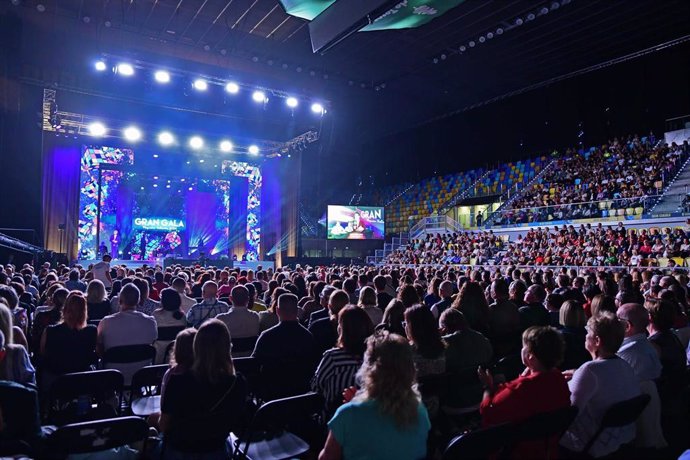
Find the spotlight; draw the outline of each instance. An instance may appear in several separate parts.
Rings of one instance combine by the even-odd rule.
[[[188,190],[188,191],[192,191],[193,189],[193,187],[189,187]]]
[[[100,72],[106,70],[107,66],[105,62],[101,60],[100,60],[95,63],[95,69]]]
[[[298,100],[294,97],[289,97],[286,99],[286,103],[288,107],[292,108],[296,108],[298,105]]]
[[[318,103],[313,103],[311,106],[312,113],[313,112],[319,114],[323,114],[324,112],[324,108],[322,104]]]
[[[107,131],[106,127],[101,123],[99,122],[92,122],[88,127],[89,132],[91,136],[99,137],[104,136]]]
[[[158,187],[158,184],[153,184],[153,187],[156,188]]]
[[[517,26],[521,26],[523,23],[523,19],[521,18],[517,18],[515,22],[515,23]]]
[[[461,52],[465,52],[466,51],[466,47],[463,45],[459,47],[459,51]]]
[[[169,132],[166,131],[162,132],[158,135],[158,141],[161,145],[166,146],[173,144],[175,140],[173,135]]]
[[[257,90],[253,93],[252,97],[255,102],[260,103],[265,103],[267,100],[265,93]]]
[[[122,75],[125,76],[132,76],[134,73],[134,69],[132,65],[127,63],[119,63],[117,67],[117,72]]]
[[[200,159],[199,161],[200,163],[204,163],[206,161],[204,159]]]
[[[228,93],[233,94],[237,94],[239,91],[239,85],[236,83],[232,82],[228,82],[225,87],[225,89]]]
[[[488,32],[486,36],[487,39],[492,39],[494,36],[495,35],[491,32]]]
[[[540,10],[540,14],[544,15],[549,13],[549,8],[545,7],[544,7]]]
[[[131,126],[126,128],[123,132],[126,139],[130,141],[135,142],[141,139],[142,134],[140,130],[136,127],[135,126]]]
[[[251,145],[250,147],[249,145],[248,152],[251,154],[256,156],[259,152],[259,148],[255,145]]]
[[[194,149],[199,149],[203,147],[204,142],[202,138],[198,136],[194,136],[190,138],[189,143],[190,147]]]
[[[36,8],[38,12],[42,13],[46,11],[46,9],[45,5],[38,3],[40,4],[37,4]]]
[[[194,81],[193,86],[196,90],[201,91],[206,91],[208,87],[208,83],[203,79],[198,79]]]
[[[503,29],[501,28],[497,28],[496,33],[498,35],[502,35],[503,33]]]
[[[526,21],[531,21],[535,19],[535,14],[531,13],[529,13],[526,18],[528,20]],[[542,12],[541,14],[546,14]]]
[[[154,77],[157,82],[162,83],[169,83],[170,81],[170,75],[167,71],[161,70],[155,72]]]
[[[233,145],[231,141],[227,140],[224,140],[220,142],[219,147],[221,151],[226,152],[231,152],[233,148]]]
[[[480,36],[478,40],[480,43],[484,43],[486,39],[484,36]]]
[[[471,41],[468,43],[470,47],[474,47],[476,45],[475,41]]]

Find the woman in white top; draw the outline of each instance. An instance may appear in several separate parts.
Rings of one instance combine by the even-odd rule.
[[[375,291],[372,287],[366,286],[361,289],[360,293],[358,306],[366,312],[372,322],[375,326],[381,323],[383,316],[383,312],[377,305],[377,296]]]
[[[165,288],[160,292],[161,307],[153,311],[152,315],[156,322],[157,328],[170,327],[176,327],[185,328],[187,324],[186,318],[184,313],[181,309],[181,298],[178,292],[172,288]],[[162,363],[165,358],[165,351],[172,340],[157,340],[153,343],[156,350],[156,363]]]
[[[572,451],[581,452],[598,429],[605,413],[613,404],[630,399],[640,394],[640,388],[632,368],[628,363],[616,355],[623,341],[625,332],[624,323],[610,312],[601,312],[589,319],[586,328],[587,332],[585,346],[591,355],[593,360],[585,363],[575,371],[565,371],[566,376],[572,375],[569,385],[571,393],[571,403],[579,409],[578,415],[561,440],[561,445]],[[600,457],[614,452],[622,445],[632,441],[635,437],[635,425],[631,424],[621,428],[610,428],[603,431],[588,453],[594,457]]]

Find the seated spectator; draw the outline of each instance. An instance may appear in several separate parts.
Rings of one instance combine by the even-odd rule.
[[[481,285],[476,282],[467,282],[462,287],[457,297],[453,303],[452,307],[462,312],[470,325],[471,328],[487,335],[489,328],[489,307]]]
[[[192,306],[186,315],[187,323],[191,326],[197,328],[206,320],[214,318],[219,314],[228,312],[229,307],[225,302],[217,300],[217,284],[212,280],[204,282],[202,292],[202,301]]]
[[[406,335],[405,329],[403,325],[405,308],[403,302],[398,299],[393,299],[386,308],[380,324],[377,329],[383,329],[389,332],[404,336]]]
[[[194,361],[193,342],[197,332],[196,328],[186,328],[178,333],[175,339],[173,347],[171,351],[169,363],[170,367],[166,372],[162,380],[162,393],[164,392],[168,382],[173,375],[181,375],[191,371]]]
[[[36,312],[33,322],[31,338],[32,342],[32,350],[40,350],[40,342],[44,329],[49,326],[57,323],[61,319],[63,307],[69,292],[66,288],[57,288],[53,293],[50,306],[39,307]]]
[[[260,333],[278,324],[279,320],[276,311],[278,298],[283,294],[289,292],[285,289],[276,287],[273,291],[270,297],[271,301],[269,303],[267,310],[259,313],[259,331]]]
[[[662,432],[660,422],[661,413],[659,395],[655,381],[660,377],[662,367],[657,352],[648,340],[645,334],[649,316],[647,311],[641,304],[633,303],[625,303],[617,309],[617,317],[623,321],[625,326],[625,337],[617,355],[630,364],[640,384],[641,391],[650,396],[650,402],[644,410],[637,422],[636,445],[647,448],[663,448],[667,445]]]
[[[600,313],[604,311],[615,314],[617,310],[617,307],[615,302],[615,298],[604,294],[599,294],[593,298],[591,305],[591,312],[593,317]]]
[[[0,300],[4,300],[11,313],[13,320],[11,324],[20,329],[25,340],[28,333],[29,317],[27,310],[20,306],[19,298],[15,290],[11,286],[5,285],[0,285]],[[15,337],[15,342],[19,343],[19,337]]]
[[[156,271],[154,275],[154,282],[152,286],[150,298],[155,301],[160,301],[160,294],[163,289],[170,287],[164,280],[166,276],[160,271]]]
[[[358,306],[366,312],[374,326],[380,324],[383,317],[383,310],[379,309],[377,305],[377,297],[374,288],[366,286],[360,290]]]
[[[439,321],[440,325],[440,331],[443,335],[443,339],[446,345],[445,353],[446,357],[446,372],[457,372],[471,367],[475,367],[481,364],[487,364],[491,361],[493,353],[492,346],[489,340],[480,333],[471,329],[463,314],[457,310],[453,309],[448,309],[442,313]]]
[[[560,309],[564,301],[564,297],[560,294],[552,293],[546,296],[545,302],[545,306],[549,315],[549,325],[556,328],[560,328]],[[567,288],[564,292],[568,292]]]
[[[534,326],[527,329],[522,336],[523,346],[521,352],[522,363],[527,367],[524,372],[513,381],[496,386],[490,371],[479,369],[479,376],[486,389],[480,408],[483,426],[491,426],[509,422],[519,422],[537,414],[548,412],[570,406],[570,392],[565,379],[558,368],[563,357],[564,342],[556,329],[548,326]],[[545,446],[544,441],[526,442],[517,445],[511,458],[530,459],[544,457],[546,451],[557,452],[558,438],[550,439],[551,446]]]
[[[62,321],[58,324],[47,327],[42,334],[40,350],[42,369],[54,375],[92,370],[92,366],[96,364],[96,352],[97,330],[95,326],[87,324],[87,305],[85,297],[78,291],[73,291],[67,298],[63,307]]]
[[[25,385],[36,385],[35,370],[30,360],[26,350],[22,345],[13,344],[11,335],[7,338],[4,332],[0,329],[0,380],[9,381]],[[0,304],[0,314],[3,324],[7,324],[11,314],[9,310],[4,304]],[[12,328],[1,328],[7,330]]]
[[[234,287],[231,293],[232,306],[229,308],[228,312],[217,315],[216,318],[224,323],[228,329],[232,339],[239,338],[243,338],[258,337],[260,330],[260,317],[258,313],[249,309],[249,305],[251,301],[250,293],[246,286],[251,286],[248,284],[244,286],[240,285]],[[234,357],[249,356],[251,351],[244,353],[234,354]]]
[[[440,291],[439,291],[442,280],[439,278],[434,278],[428,287],[427,292],[423,299],[423,303],[430,309],[431,309],[433,305],[440,301],[441,301]]]
[[[520,317],[517,306],[510,300],[509,286],[505,280],[499,278],[493,281],[491,285],[491,297],[496,301],[489,306],[489,337],[498,358],[506,356],[518,350],[520,342]]]
[[[674,397],[683,385],[685,370],[687,364],[685,350],[672,328],[675,312],[675,307],[672,303],[662,300],[648,300],[644,305],[649,314],[649,322],[647,328],[649,335],[648,340],[657,352],[661,363],[661,378],[659,382],[659,391],[662,402]]]
[[[326,285],[326,283],[322,281],[311,281],[309,287],[309,296],[302,299],[300,299],[300,312],[299,317],[301,322],[308,325],[309,317],[315,312],[322,309],[321,304],[321,293]],[[276,285],[271,292],[272,293],[277,287]],[[272,300],[267,303],[269,304],[273,304]]]
[[[315,322],[321,319],[328,318],[329,316],[329,312],[328,307],[331,295],[338,289],[330,285],[326,285],[321,292],[320,297],[320,304],[322,308],[314,311],[310,314],[307,321],[305,321],[307,326],[311,326]]]
[[[433,315],[436,320],[438,320],[440,316],[444,311],[452,306],[453,283],[447,280],[440,283],[438,290],[439,300],[433,304],[430,308]]]
[[[381,275],[375,276],[373,281],[376,292],[377,298],[377,305],[383,312],[386,309],[393,297],[386,291],[387,283],[386,277]]]
[[[347,306],[340,311],[338,318],[338,325],[339,335],[336,347],[325,352],[316,370],[312,383],[312,389],[324,396],[326,403],[326,413],[331,416],[343,401],[343,390],[355,385],[355,375],[361,366],[367,338],[372,335],[374,330],[373,323],[363,309],[352,306]]]
[[[91,280],[88,285],[86,291],[86,298],[88,310],[88,318],[91,320],[100,320],[111,313],[111,304],[107,297],[107,293],[104,284],[99,280]]]
[[[65,288],[71,291],[76,290],[82,292],[86,292],[87,284],[80,280],[80,274],[78,269],[71,269],[68,276],[68,281],[65,282]]]
[[[590,355],[585,346],[585,338],[587,333],[585,327],[587,322],[584,311],[580,304],[574,300],[567,300],[561,307],[559,314],[559,323],[560,327],[559,331],[563,337],[565,345],[564,356],[561,369],[577,369],[584,363],[590,360]]]
[[[139,290],[133,282],[123,287],[119,296],[120,312],[107,316],[98,324],[97,345],[97,350],[100,356],[104,355],[107,350],[114,347],[145,344],[152,345],[157,338],[157,326],[154,318],[136,310],[139,303]],[[143,361],[132,363],[113,364],[106,367],[116,369],[123,373],[127,385],[135,371],[151,363]]]
[[[616,356],[624,338],[625,327],[621,321],[606,310],[591,317],[587,324],[586,346],[593,360],[587,362],[575,370],[569,383],[572,404],[578,407],[579,411],[574,421],[561,440],[561,445],[574,452],[581,452],[598,429],[605,413],[613,404],[630,399],[640,394],[640,388],[632,368],[628,363]],[[588,452],[594,457],[601,457],[616,451],[620,446],[633,440],[635,436],[635,426],[631,424],[620,428],[606,428]],[[567,371],[566,378],[571,373]]]
[[[171,376],[167,384],[161,402],[160,426],[164,437],[164,446],[162,458],[228,458],[232,452],[232,448],[227,441],[230,431],[238,429],[244,411],[247,389],[246,383],[242,375],[236,375],[230,353],[230,336],[224,323],[218,320],[211,319],[204,322],[199,329],[194,339],[194,362],[191,371]]]
[[[396,334],[385,334],[369,337],[363,364],[358,374],[362,387],[350,402],[340,407],[328,424],[330,430],[324,447],[319,456],[319,460],[334,460],[363,458],[409,460],[425,458],[427,450],[427,440],[430,424],[427,412],[414,386],[415,372],[412,347],[404,339]]]
[[[29,347],[25,336],[21,329],[17,326],[13,326],[14,319],[5,299],[0,297],[0,306],[3,306],[7,308],[8,315],[6,316],[0,315],[0,329],[5,335],[6,339],[6,343],[16,344],[24,347],[28,351]]]
[[[186,281],[180,277],[176,277],[172,280],[171,287],[177,291],[180,296],[181,300],[181,304],[180,309],[186,314],[188,313],[192,306],[196,304],[196,300],[186,295],[186,291],[187,285]]]
[[[152,316],[154,311],[160,307],[160,303],[154,300],[149,297],[150,289],[149,283],[146,279],[140,278],[135,278],[133,282],[140,292],[140,296],[139,305],[137,306],[137,310],[145,314],[145,315]]]
[[[181,298],[177,291],[172,288],[164,288],[160,293],[160,307],[154,311],[152,315],[156,323],[157,328],[174,327],[179,327],[184,328],[187,324],[185,316],[181,308]],[[157,340],[153,343],[156,350],[156,363],[163,363],[165,356],[166,350],[171,341],[169,340]]]
[[[329,317],[318,320],[310,324],[308,329],[314,338],[317,346],[317,352],[321,354],[327,350],[334,347],[338,336],[337,328],[338,326],[338,318],[339,312],[349,303],[349,296],[344,290],[336,290],[331,294],[328,305],[329,313]]]
[[[524,301],[526,305],[520,307],[518,311],[520,316],[520,323],[523,330],[533,326],[548,326],[550,323],[550,317],[548,312],[544,306],[544,301],[546,297],[546,292],[543,286],[538,284],[534,284],[529,287],[525,293]]]
[[[308,387],[308,383],[313,374],[318,355],[316,343],[312,334],[297,321],[298,308],[297,303],[297,296],[290,294],[284,294],[279,297],[277,312],[280,321],[277,325],[261,333],[258,339],[252,356],[262,365],[262,377],[271,388],[267,388],[265,392],[274,398],[303,393]]]

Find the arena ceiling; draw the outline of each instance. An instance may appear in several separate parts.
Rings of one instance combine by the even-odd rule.
[[[32,18],[40,17],[44,24],[71,25],[76,31],[88,30],[102,42],[137,48],[137,40],[122,41],[123,36],[138,37],[140,43],[165,43],[167,52],[184,58],[226,67],[239,65],[284,81],[298,82],[304,88],[318,89],[334,100],[341,98],[351,104],[357,103],[362,116],[376,122],[374,126],[361,131],[364,137],[378,136],[474,107],[565,75],[659,46],[689,40],[690,1],[682,0],[467,0],[441,17],[417,29],[356,33],[322,56],[312,54],[307,21],[286,14],[277,0],[12,0],[6,8]]]

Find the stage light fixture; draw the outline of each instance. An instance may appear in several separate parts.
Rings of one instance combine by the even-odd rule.
[[[168,146],[174,143],[174,137],[170,132],[164,131],[165,132],[161,132],[158,136],[158,142],[162,145],[164,146]]]
[[[324,112],[324,108],[322,104],[318,103],[313,103],[311,106],[312,113],[313,112],[317,114],[323,114]]]
[[[106,63],[104,61],[100,60],[94,64],[96,70],[100,72],[105,71],[107,67]]]
[[[248,152],[253,155],[258,155],[259,151],[259,150],[258,146],[254,145],[250,145],[248,149]]]
[[[203,79],[198,79],[194,81],[193,86],[196,90],[201,91],[206,91],[208,88],[208,83]]]
[[[181,182],[185,182],[185,178],[181,178],[181,180],[180,178]]]
[[[158,180],[160,178],[157,176],[153,176],[154,181],[155,180]]]
[[[117,67],[117,72],[122,75],[125,76],[132,76],[134,73],[134,69],[132,65],[127,63],[119,63]]]
[[[297,98],[293,97],[288,97],[286,100],[286,102],[287,106],[291,108],[295,108],[297,107],[299,103]]]
[[[135,142],[141,139],[142,135],[141,131],[136,127],[135,126],[131,126],[124,129],[123,133],[125,137],[128,141]],[[155,158],[158,155],[154,155]]]
[[[153,184],[153,187],[156,188],[158,187],[158,184]]]
[[[220,142],[219,146],[220,150],[227,153],[227,152],[231,152],[233,149],[233,145],[231,141],[227,140],[224,140]]]
[[[154,154],[153,157],[153,158],[157,158],[160,156],[158,154]]]
[[[189,187],[188,190],[188,191],[192,191],[193,189],[193,187]]]
[[[240,88],[238,84],[233,82],[228,82],[225,87],[226,92],[227,92],[231,94],[236,94],[238,93]]]
[[[99,122],[93,122],[88,126],[89,134],[96,137],[101,137],[105,135],[107,131],[106,126]]]
[[[200,163],[204,163],[206,161],[204,159],[200,159],[199,161]]]
[[[203,147],[204,143],[203,139],[198,136],[194,136],[190,138],[189,143],[190,147],[194,149],[199,149]]]
[[[258,103],[264,103],[268,100],[264,92],[260,91],[255,91],[252,96],[253,100]]]
[[[154,77],[157,82],[162,83],[169,83],[170,81],[170,75],[167,71],[161,70],[155,72]]]

